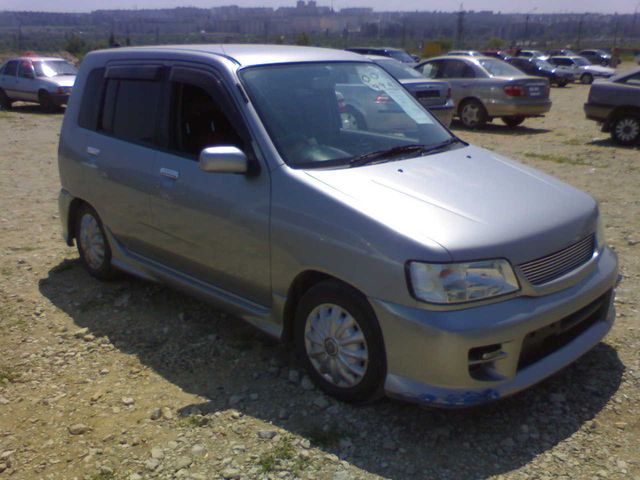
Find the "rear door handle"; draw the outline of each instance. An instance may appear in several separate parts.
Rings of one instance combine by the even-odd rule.
[[[95,147],[88,146],[86,150],[88,155],[95,157],[99,155],[101,150]]]
[[[178,171],[171,169],[162,167],[161,169],[160,167],[160,175],[171,179],[176,180],[179,178],[180,174]]]

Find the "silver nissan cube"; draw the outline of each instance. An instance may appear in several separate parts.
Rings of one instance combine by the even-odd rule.
[[[432,406],[469,406],[499,399],[535,384],[576,360],[600,341],[611,328],[615,316],[613,300],[618,273],[617,257],[604,243],[597,203],[588,195],[552,177],[456,138],[380,66],[355,53],[327,49],[266,45],[185,45],[97,51],[84,59],[62,126],[59,149],[61,188],[59,200],[64,238],[69,245],[76,243],[82,263],[92,276],[106,280],[119,271],[171,285],[203,298],[272,336],[291,342],[318,388],[344,401],[361,402],[383,394]],[[396,114],[384,129],[369,130],[366,121],[346,129],[340,115],[345,95],[392,106]]]

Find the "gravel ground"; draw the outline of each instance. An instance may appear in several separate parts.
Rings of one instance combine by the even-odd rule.
[[[638,292],[640,288],[640,150],[615,147],[581,111],[589,88],[576,85],[551,91],[555,106],[547,118],[530,120],[514,132],[497,123],[475,133],[453,128],[465,139],[537,167],[593,194],[601,203],[608,241],[620,255],[622,280],[616,299],[618,318],[611,335],[578,362],[534,388],[491,405],[467,410],[431,410],[386,399],[364,407],[342,404],[317,392],[298,368],[289,350],[214,308],[169,289],[128,277],[102,284],[83,272],[75,252],[61,241],[56,198],[59,183],[55,156],[61,115],[44,115],[36,107],[18,106],[11,112],[0,112],[0,328],[0,479],[161,479],[274,478],[345,479],[358,478],[499,479],[640,479],[640,337]]]

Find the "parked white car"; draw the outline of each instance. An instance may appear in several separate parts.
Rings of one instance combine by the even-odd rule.
[[[615,75],[615,69],[598,65],[593,65],[590,61],[583,57],[579,56],[553,56],[547,60],[550,64],[560,67],[566,67],[572,70],[575,76],[582,84],[591,84],[597,78],[609,78]]]

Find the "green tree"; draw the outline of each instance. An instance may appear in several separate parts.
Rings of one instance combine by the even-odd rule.
[[[89,49],[88,45],[86,41],[80,37],[76,35],[72,35],[67,41],[63,49],[68,52],[72,55],[76,57],[81,58]]]
[[[306,46],[310,45],[310,40],[309,35],[305,32],[303,32],[303,33],[299,35],[296,41],[296,44],[302,46]]]
[[[503,39],[494,36],[489,39],[487,43],[487,47],[491,49],[497,49],[501,48],[505,45],[505,41]]]

